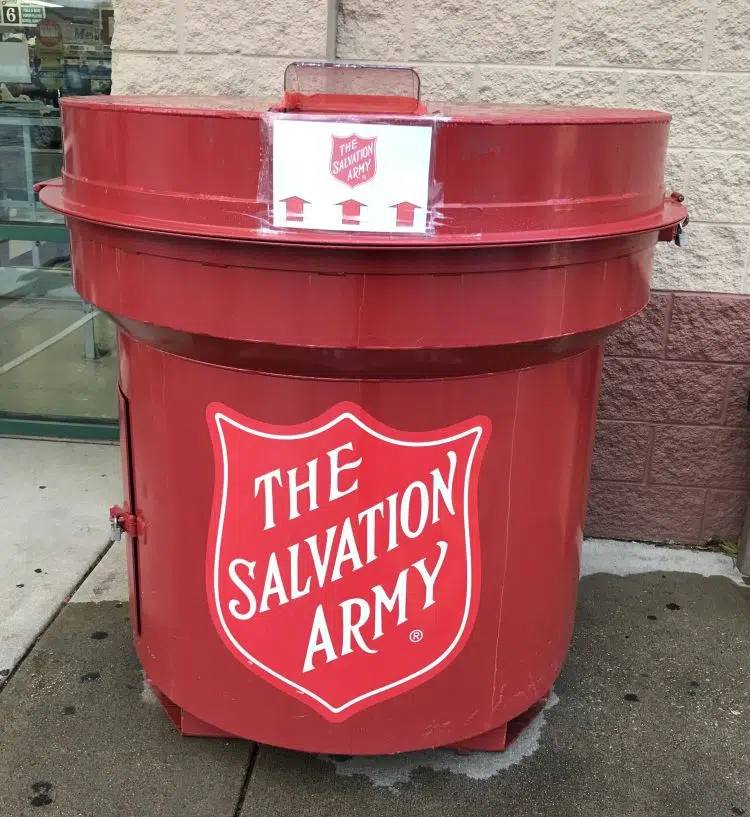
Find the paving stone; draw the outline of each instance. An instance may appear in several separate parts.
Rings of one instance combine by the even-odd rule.
[[[5,817],[169,817],[233,817],[251,754],[252,745],[241,741],[181,738],[150,693],[144,691],[143,675],[132,650],[127,604],[120,602],[69,604],[52,624],[0,694],[0,813]]]
[[[240,817],[310,817],[334,814],[386,817],[401,813],[410,817],[524,817],[553,814],[566,817],[636,817],[649,814],[665,817],[730,817],[750,811],[750,754],[747,750],[750,727],[746,660],[750,645],[750,590],[723,579],[669,573],[622,577],[595,575],[582,581],[575,638],[567,664],[555,689],[560,701],[545,712],[536,750],[496,755],[480,753],[465,759],[444,751],[378,758],[338,760],[261,747]]]
[[[108,509],[121,498],[119,452],[116,446],[17,439],[0,439],[0,621],[0,670],[13,668],[108,544],[109,532]],[[0,675],[0,688],[5,679]]]

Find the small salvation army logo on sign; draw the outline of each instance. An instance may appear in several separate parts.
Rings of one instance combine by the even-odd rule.
[[[353,134],[347,137],[331,136],[332,144],[330,163],[330,168],[332,176],[350,187],[354,188],[371,180],[375,175],[377,167],[376,162],[376,147],[377,137],[363,138]]]
[[[250,670],[334,723],[419,685],[443,670],[460,652],[473,628],[480,587],[477,499],[479,468],[490,431],[489,419],[480,417],[432,432],[403,432],[384,426],[355,404],[341,403],[310,422],[293,426],[274,426],[252,420],[220,404],[209,405],[207,413],[215,458],[216,482],[207,563],[207,589],[213,621],[228,650]]]

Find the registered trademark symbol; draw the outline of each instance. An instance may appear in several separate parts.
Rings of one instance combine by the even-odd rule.
[[[424,636],[423,631],[419,629],[416,629],[410,632],[409,638],[412,643],[418,643],[422,641]]]

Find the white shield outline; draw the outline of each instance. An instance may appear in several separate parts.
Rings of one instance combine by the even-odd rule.
[[[227,638],[247,661],[292,689],[313,699],[338,720],[342,720],[349,716],[341,714],[348,709],[366,699],[403,685],[431,671],[451,657],[462,638],[468,622],[472,606],[473,584],[473,559],[471,538],[470,487],[475,457],[484,429],[480,424],[448,437],[433,440],[415,441],[398,440],[376,431],[344,407],[340,414],[318,428],[295,434],[283,434],[266,432],[246,426],[217,409],[213,411],[213,418],[221,447],[223,468],[221,502],[214,546],[213,597],[212,601],[215,613]],[[386,443],[404,447],[434,447],[450,443],[476,434],[466,465],[463,495],[464,528],[466,556],[466,599],[460,628],[448,648],[436,659],[422,669],[399,680],[360,695],[336,708],[318,695],[294,681],[276,672],[250,654],[236,639],[227,624],[220,604],[219,587],[219,572],[222,538],[228,492],[228,453],[222,423],[226,423],[253,436],[284,441],[297,440],[319,435],[348,419],[364,431]]]

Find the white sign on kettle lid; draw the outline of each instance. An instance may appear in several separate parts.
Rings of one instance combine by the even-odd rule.
[[[273,226],[277,228],[423,234],[427,231],[429,181],[432,135],[432,125],[375,124],[357,121],[316,121],[280,117],[273,120]]]

